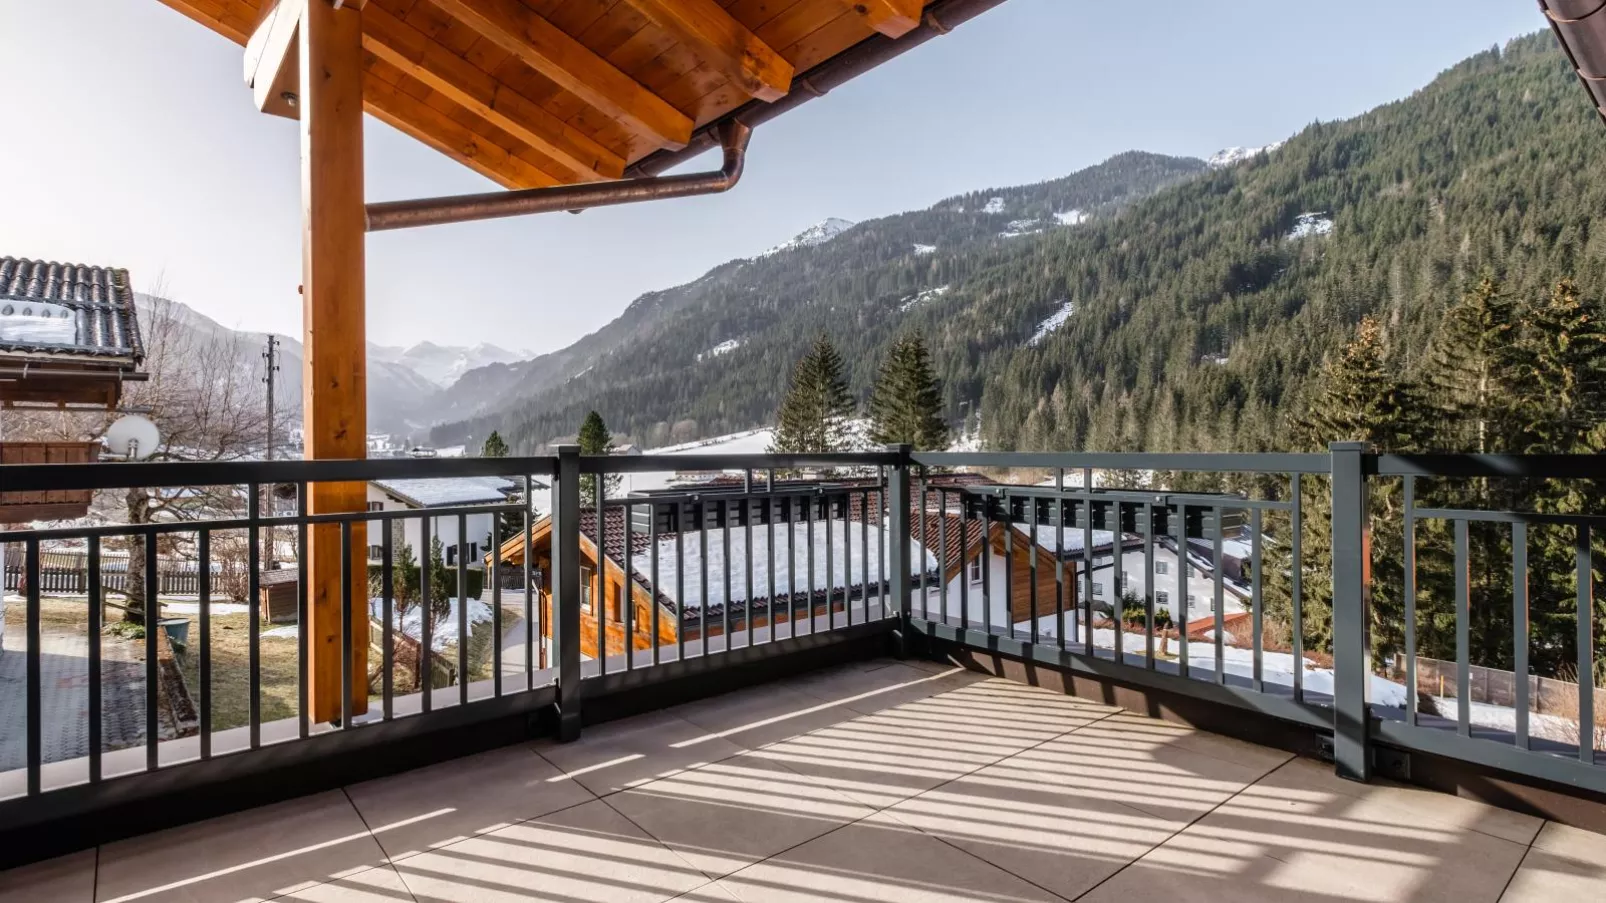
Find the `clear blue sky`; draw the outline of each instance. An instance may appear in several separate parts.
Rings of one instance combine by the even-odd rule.
[[[1141,4],[1062,0],[1010,0],[995,10],[756,132],[743,184],[729,196],[376,235],[368,243],[369,337],[385,344],[490,342],[539,351],[555,349],[602,325],[643,291],[688,281],[720,261],[756,253],[831,215],[857,220],[918,207],[966,190],[1058,177],[1129,148],[1201,157],[1229,145],[1265,145],[1315,120],[1346,117],[1408,94],[1450,64],[1545,23],[1531,0],[1166,0]],[[152,0],[0,1],[0,85],[5,86],[0,175],[8,196],[0,223],[0,254],[125,266],[143,290],[162,280],[168,294],[233,327],[299,333],[298,163],[295,124],[255,113],[241,78],[241,49]],[[373,200],[488,189],[481,178],[370,118],[367,136],[368,195]]]

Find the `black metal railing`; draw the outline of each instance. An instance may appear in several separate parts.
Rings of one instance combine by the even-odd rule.
[[[1606,513],[1518,507],[1526,495],[1488,491],[1491,481],[1568,481],[1592,487],[1598,464],[1573,457],[1385,456],[1348,443],[1318,455],[911,453],[908,449],[826,456],[730,455],[588,457],[567,446],[551,457],[275,463],[36,465],[0,467],[5,485],[44,490],[230,486],[216,497],[244,500],[244,510],[189,511],[202,519],[0,532],[20,580],[0,669],[19,663],[20,725],[7,724],[0,745],[0,820],[45,822],[67,803],[83,812],[117,799],[250,772],[251,763],[311,762],[489,718],[542,714],[561,738],[579,734],[585,699],[821,647],[883,637],[904,652],[962,649],[993,653],[1266,714],[1331,736],[1339,773],[1366,780],[1381,747],[1417,750],[1606,792],[1595,750],[1594,542]],[[1527,680],[1515,680],[1509,729],[1487,721],[1469,696],[1472,669],[1499,666],[1522,676],[1531,668],[1530,570],[1556,557],[1528,555],[1532,530],[1571,530],[1575,632],[1565,655],[1576,670],[1578,741],[1538,734]],[[317,719],[309,692],[309,535],[336,530],[341,568],[337,647],[377,646],[378,668],[365,675],[341,655],[339,711]],[[512,479],[521,501],[414,510],[309,513],[303,502],[317,483],[491,476]],[[113,548],[155,575],[178,560],[194,578],[193,603],[128,602],[129,584],[105,580]],[[432,562],[430,537],[439,524],[461,545],[483,515],[511,520],[526,539],[515,560],[500,543],[481,561]],[[51,726],[62,667],[86,674],[87,739],[59,743]],[[1417,665],[1427,623],[1434,624],[1429,657],[1454,663],[1454,713],[1424,711]],[[246,557],[246,611],[220,614],[217,559],[224,540]],[[1474,583],[1468,565],[1492,554],[1472,541],[1479,524],[1500,526],[1509,584]],[[709,481],[619,495],[605,489],[614,475],[710,473]],[[58,544],[82,554],[84,578],[67,589],[46,579],[45,563]],[[354,571],[369,560],[358,534],[377,527],[379,554],[366,607]],[[292,536],[295,553],[276,576],[263,559],[264,533]],[[1505,631],[1511,660],[1478,662],[1470,639]],[[293,601],[294,651],[264,615]],[[114,631],[106,604],[137,611],[139,623]],[[265,511],[257,500],[268,486],[290,486],[289,498]],[[1510,620],[1472,624],[1497,608]],[[69,633],[81,646],[44,648]],[[363,686],[379,705],[362,713]]]

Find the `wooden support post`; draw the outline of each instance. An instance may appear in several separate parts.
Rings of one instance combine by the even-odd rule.
[[[299,31],[299,66],[303,233],[304,402],[305,455],[309,459],[353,459],[366,457],[366,389],[362,50],[361,10],[350,4],[337,8],[328,0],[308,0]],[[308,550],[308,697],[314,722],[336,721],[342,712],[342,577],[340,528],[332,524],[311,527]],[[346,650],[351,666],[350,711],[354,716],[367,712],[367,614],[366,523],[356,522],[352,528],[349,600],[354,628]],[[309,508],[315,514],[366,510],[366,485],[359,483],[312,483]]]

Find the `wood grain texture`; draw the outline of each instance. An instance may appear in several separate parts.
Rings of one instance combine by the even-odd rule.
[[[778,100],[789,92],[794,68],[772,48],[711,0],[624,0],[627,4],[660,28],[694,49],[713,69],[722,73],[752,97],[766,101]]]

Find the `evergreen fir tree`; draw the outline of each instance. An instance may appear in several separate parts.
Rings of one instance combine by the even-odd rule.
[[[910,443],[916,450],[939,451],[947,447],[948,430],[942,416],[942,389],[931,363],[929,352],[921,336],[915,332],[895,342],[882,369],[870,400],[871,440],[877,444]]]
[[[481,453],[481,457],[494,458],[500,458],[509,456],[509,448],[498,432],[493,430],[484,442]]]
[[[592,409],[586,416],[578,432],[578,443],[582,455],[609,455],[613,449],[613,439],[600,414]],[[593,475],[580,475],[580,493],[582,507],[594,506],[596,482]],[[602,486],[605,497],[616,494],[622,478],[615,474],[604,477]]]
[[[843,451],[848,447],[847,421],[852,415],[854,405],[844,380],[842,359],[828,338],[822,333],[794,369],[790,385],[779,411],[777,429],[770,449],[770,453],[819,454]]]
[[[1593,452],[1597,449],[1586,447],[1590,432],[1606,413],[1606,332],[1599,318],[1586,308],[1573,281],[1565,278],[1555,285],[1547,302],[1533,305],[1528,312],[1524,360],[1526,429],[1531,451],[1542,453]]]
[[[1513,353],[1517,338],[1517,308],[1496,278],[1486,275],[1448,312],[1432,342],[1428,372],[1431,389],[1446,418],[1440,429],[1440,444],[1450,450],[1488,453],[1513,451],[1518,361]]]

